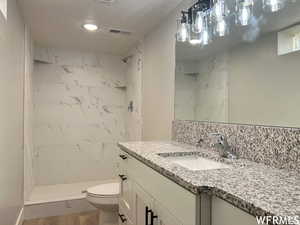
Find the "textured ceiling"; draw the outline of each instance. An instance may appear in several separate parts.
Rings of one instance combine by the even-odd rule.
[[[100,51],[115,54],[123,54],[156,25],[172,10],[183,0],[115,0],[114,3],[108,4],[101,3],[96,0],[19,0],[24,15],[27,22],[30,26],[36,44],[53,47],[76,48],[83,50],[89,50]],[[101,29],[105,30],[94,33],[89,33],[82,30],[81,25],[85,22],[91,22],[90,21],[98,24]],[[105,31],[110,28],[119,29],[132,32],[131,36],[125,35],[111,34]]]

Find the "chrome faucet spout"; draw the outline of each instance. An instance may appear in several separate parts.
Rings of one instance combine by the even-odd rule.
[[[231,148],[228,143],[226,136],[222,134],[218,133],[211,133],[212,136],[217,137],[217,141],[214,145],[213,143],[213,147],[217,148],[220,154],[220,156],[225,158],[232,159],[236,159],[237,157],[233,152]]]

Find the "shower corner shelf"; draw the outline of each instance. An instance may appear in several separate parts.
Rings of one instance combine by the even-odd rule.
[[[127,86],[123,85],[118,85],[120,86],[115,86],[115,88],[122,90],[126,90],[127,88]]]

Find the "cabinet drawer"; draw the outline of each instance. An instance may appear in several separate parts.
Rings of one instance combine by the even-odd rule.
[[[129,155],[125,152],[121,150],[119,150],[118,155],[118,166],[119,170],[123,170],[126,166],[128,162]]]
[[[136,183],[137,183],[155,199],[161,203],[163,207],[168,209],[172,215],[176,215],[179,220],[183,222],[182,224],[187,225],[197,225],[199,221],[199,216],[196,211],[200,210],[199,208],[199,197],[186,190],[167,178],[158,173],[151,168],[147,166],[133,157],[129,157],[127,163],[125,167],[128,173]]]
[[[133,217],[133,196],[132,181],[130,176],[125,173],[125,175],[127,179],[123,181],[122,182],[121,195],[119,199],[119,204],[123,209],[127,215],[132,221]]]
[[[133,203],[134,205],[133,198],[133,189],[132,184],[133,186],[133,181],[130,174],[128,174],[128,172],[126,168],[126,166],[122,166],[127,163],[122,158],[120,163],[122,164],[119,169],[119,173],[121,184],[121,193],[119,199],[119,205],[122,207],[129,219],[133,220]]]

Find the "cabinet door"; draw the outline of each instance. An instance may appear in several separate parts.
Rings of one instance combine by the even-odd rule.
[[[134,220],[136,225],[150,225],[150,213],[153,208],[153,198],[138,185],[139,184],[134,183],[134,188],[135,214],[135,220]]]
[[[128,216],[127,216],[125,211],[123,210],[125,209],[120,206],[119,209],[119,217],[118,224],[121,225],[134,225]]]
[[[212,202],[212,213],[211,211],[212,219],[212,225],[231,225],[235,224],[252,225],[257,225],[257,222],[255,217],[250,215],[230,204],[216,197],[213,197]]]
[[[155,221],[154,225],[183,225],[183,223],[174,215],[166,208],[160,203],[157,201],[155,201],[155,212],[157,216],[157,220],[156,218]]]

